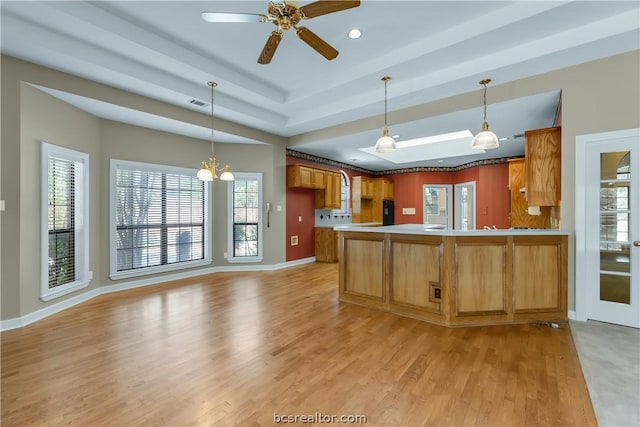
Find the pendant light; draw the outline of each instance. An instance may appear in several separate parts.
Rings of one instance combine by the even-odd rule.
[[[389,134],[387,123],[387,82],[392,78],[388,76],[384,76],[381,80],[384,81],[385,87],[384,110],[384,125],[383,134],[376,143],[375,148],[375,152],[381,153],[385,153],[392,152],[396,150],[396,145],[395,141]]]
[[[484,86],[484,120],[482,124],[482,130],[474,138],[472,142],[472,148],[479,149],[485,149],[483,150],[498,148],[499,144],[497,136],[493,132],[489,131],[489,126],[486,120],[486,115],[487,103],[486,98],[487,88],[487,84],[491,82],[491,79],[483,79],[478,83]]]
[[[214,88],[217,87],[217,83],[212,81],[207,83],[211,88],[211,155],[208,162],[204,161],[203,160],[201,169],[197,172],[197,179],[204,181],[212,181],[219,178],[222,181],[234,181],[234,177],[232,173],[229,165],[227,165],[223,168],[218,168],[219,165],[214,154]],[[222,171],[222,174],[218,177],[217,172]]]

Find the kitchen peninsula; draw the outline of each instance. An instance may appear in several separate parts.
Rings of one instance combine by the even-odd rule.
[[[567,257],[569,232],[560,230],[473,230],[469,231],[425,229],[421,224],[405,224],[385,227],[360,227],[342,226],[334,228],[338,233],[340,300],[446,326],[470,326],[523,323],[535,321],[567,321]]]

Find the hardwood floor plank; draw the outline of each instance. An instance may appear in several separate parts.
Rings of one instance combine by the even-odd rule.
[[[368,426],[465,426],[469,425],[596,426],[595,416],[570,333],[565,324],[559,329],[526,325],[465,328],[442,327],[338,301],[338,265],[320,263],[271,272],[222,273],[103,295],[20,329],[1,333],[2,426],[43,426],[273,426],[275,414],[366,415]]]

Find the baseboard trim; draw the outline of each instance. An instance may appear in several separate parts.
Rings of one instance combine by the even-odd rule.
[[[315,257],[311,257],[282,263],[268,265],[238,265],[220,266],[192,271],[188,271],[130,281],[116,284],[97,287],[59,302],[20,317],[8,319],[0,321],[0,331],[5,331],[22,327],[30,324],[100,295],[173,281],[188,278],[206,275],[218,272],[267,271],[272,271],[311,263],[315,262]]]

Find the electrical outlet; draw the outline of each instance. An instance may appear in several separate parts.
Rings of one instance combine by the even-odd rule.
[[[88,280],[92,280],[94,275],[93,271],[89,271],[88,274]]]
[[[280,212],[281,210],[282,212],[282,207],[281,205],[277,205],[276,207],[276,211]]]
[[[227,259],[228,255],[228,253],[226,252],[223,253],[223,258],[226,259]]]
[[[302,216],[299,216],[298,218],[298,222],[300,222],[301,224],[302,220]]]
[[[298,236],[291,236],[291,246],[297,246],[298,244]]]

